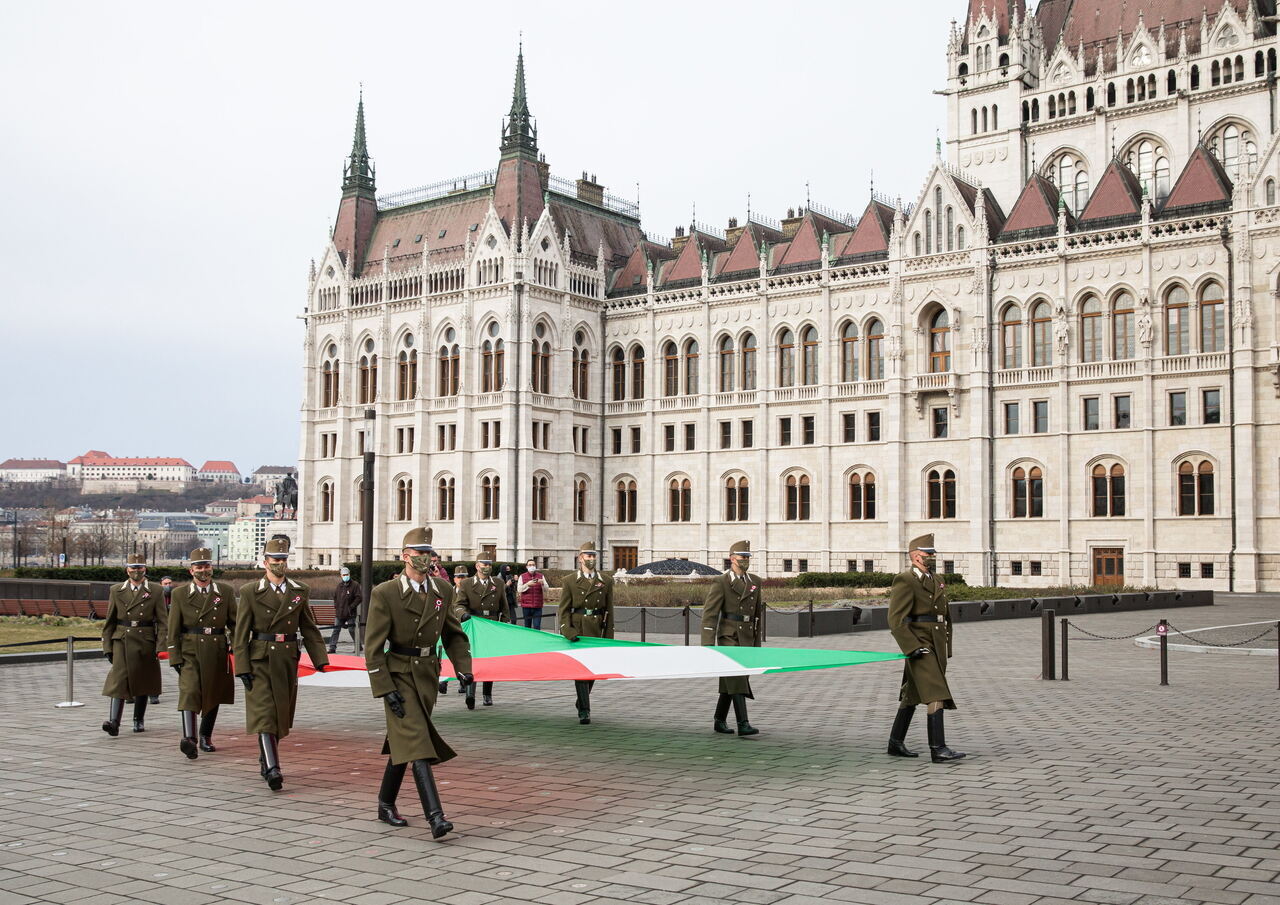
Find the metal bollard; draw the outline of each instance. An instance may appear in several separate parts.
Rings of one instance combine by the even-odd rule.
[[[1277,686],[1280,690],[1280,621],[1277,621],[1276,625],[1277,637]]]
[[[67,670],[66,699],[56,704],[56,708],[72,708],[85,706],[80,702],[74,700],[74,636],[67,636]]]
[[[1054,634],[1055,628],[1054,624],[1055,610],[1047,609],[1042,612],[1042,670],[1041,679],[1046,680],[1055,680],[1055,658],[1054,654],[1055,644]]]
[[[1160,641],[1160,686],[1166,686],[1169,684],[1168,679],[1168,650],[1167,646],[1168,628],[1168,622],[1164,619],[1160,619],[1157,628]]]
[[[808,603],[809,633],[809,637],[811,638],[815,636],[815,619],[813,602],[811,599]]]
[[[1069,621],[1067,617],[1061,617],[1061,624],[1061,681],[1069,681],[1068,639],[1068,627]]]
[[[769,609],[767,605],[761,603],[760,624],[760,635],[758,644],[763,645],[767,640],[767,614]]]
[[[690,623],[691,611],[689,606],[685,605],[683,609],[684,635],[684,645],[689,647],[690,641]]]
[[[640,613],[640,638],[641,642],[646,642],[646,608],[641,606]]]

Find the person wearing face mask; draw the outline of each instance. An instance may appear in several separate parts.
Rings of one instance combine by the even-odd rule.
[[[234,703],[234,683],[229,662],[230,634],[234,629],[236,599],[232,586],[213,580],[212,551],[206,547],[191,551],[189,570],[193,581],[174,587],[169,610],[167,651],[170,665],[178,674],[179,696],[178,705],[182,728],[180,751],[190,759],[196,759],[200,751],[208,753],[216,751],[211,738],[220,705]],[[200,718],[197,732],[197,714]]]
[[[543,574],[538,571],[535,560],[531,556],[526,562],[526,572],[519,576],[516,587],[525,627],[541,630],[542,611],[545,599],[545,593],[550,590],[548,581]]]
[[[760,589],[762,582],[759,576],[748,572],[751,554],[749,540],[733,543],[730,549],[730,569],[712,581],[703,605],[701,639],[702,645],[735,646],[759,646],[761,620],[763,605]],[[754,699],[747,676],[728,676],[719,679],[719,698],[714,712],[713,731],[723,734],[733,734],[726,721],[731,704],[734,710],[738,736],[758,735],[759,730],[749,724],[746,699]]]
[[[264,576],[256,582],[250,581],[241,587],[235,621],[233,652],[237,676],[245,687],[247,731],[258,735],[261,775],[274,792],[284,785],[278,753],[278,740],[287,736],[292,726],[296,702],[300,637],[316,670],[323,673],[328,665],[326,646],[309,607],[309,587],[286,576],[290,544],[287,537],[277,535],[266,543],[263,558]]]
[[[577,558],[578,570],[564,579],[557,614],[557,622],[561,635],[573,643],[581,637],[614,638],[613,579],[596,570],[597,552],[594,542],[587,542],[580,546]],[[590,724],[590,696],[595,680],[575,680],[576,703],[580,724]]]
[[[916,705],[927,704],[927,732],[932,761],[936,763],[960,759],[967,755],[947,747],[944,729],[944,711],[956,707],[946,679],[946,667],[952,653],[952,625],[944,582],[936,573],[936,553],[933,534],[927,534],[911,540],[908,553],[912,567],[895,576],[891,587],[888,620],[891,633],[908,659],[905,663],[898,710],[888,743],[888,755],[902,757],[918,757],[904,743]]]
[[[458,588],[456,610],[461,621],[477,615],[498,622],[507,622],[505,585],[503,581],[492,574],[493,562],[483,550],[475,555],[476,575],[461,582]],[[493,682],[483,682],[482,697],[484,706],[492,706]],[[474,710],[476,689],[473,682],[465,686],[466,706]]]
[[[127,581],[112,586],[103,632],[104,655],[111,666],[102,694],[110,699],[108,720],[102,724],[102,730],[113,737],[118,737],[125,701],[133,701],[133,732],[145,732],[144,719],[149,697],[160,693],[161,680],[158,656],[158,640],[167,637],[167,613],[159,584],[147,581],[145,558],[140,554],[130,554],[126,563]]]
[[[434,838],[442,837],[454,828],[445,817],[431,767],[457,755],[438,734],[430,717],[436,701],[440,669],[439,644],[446,652],[459,680],[472,686],[470,642],[453,607],[454,590],[450,582],[430,574],[431,529],[415,528],[404,536],[401,555],[404,568],[400,577],[377,585],[371,593],[366,626],[366,663],[372,694],[383,701],[387,731],[382,751],[388,758],[378,795],[378,819],[398,828],[407,825],[394,805],[407,767],[411,765],[417,790]]]
[[[360,583],[352,581],[349,568],[343,566],[340,571],[340,582],[334,592],[335,618],[327,649],[327,653],[335,653],[342,627],[346,627],[354,643],[358,643],[356,633],[356,621],[359,608],[363,601]]]
[[[174,586],[172,578],[168,576],[164,576],[160,581],[164,602],[164,606],[167,613],[170,608],[171,604],[171,597]],[[160,699],[160,695],[156,694],[149,697],[149,704],[158,704]],[[158,645],[165,640],[163,639],[158,639]]]

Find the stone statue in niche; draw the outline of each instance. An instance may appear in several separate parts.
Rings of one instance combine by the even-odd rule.
[[[1065,306],[1061,302],[1056,306],[1053,332],[1054,336],[1055,346],[1059,355],[1065,361],[1069,346],[1070,329]]]
[[[1153,338],[1153,323],[1150,300],[1146,293],[1141,296],[1136,322],[1136,331],[1139,342],[1145,346],[1149,346]]]

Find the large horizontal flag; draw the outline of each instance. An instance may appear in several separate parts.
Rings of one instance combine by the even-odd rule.
[[[477,680],[505,682],[610,679],[681,679],[797,672],[903,659],[898,653],[768,647],[684,646],[587,637],[573,643],[556,634],[474,617],[462,624],[471,641],[474,675]],[[368,681],[363,657],[331,655],[329,671],[316,674],[304,655],[299,667],[300,683],[311,685],[368,687]],[[451,663],[442,662],[442,680],[455,678]]]

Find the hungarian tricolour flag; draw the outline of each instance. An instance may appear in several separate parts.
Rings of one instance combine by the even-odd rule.
[[[830,668],[904,659],[899,653],[763,647],[684,646],[587,637],[573,643],[556,634],[474,617],[462,624],[471,641],[474,675],[477,680],[503,682],[608,679],[678,679],[757,675]],[[317,674],[304,654],[298,668],[301,684],[336,686],[369,686],[363,657],[330,655],[330,670]],[[454,679],[452,664],[443,661],[441,679]]]

